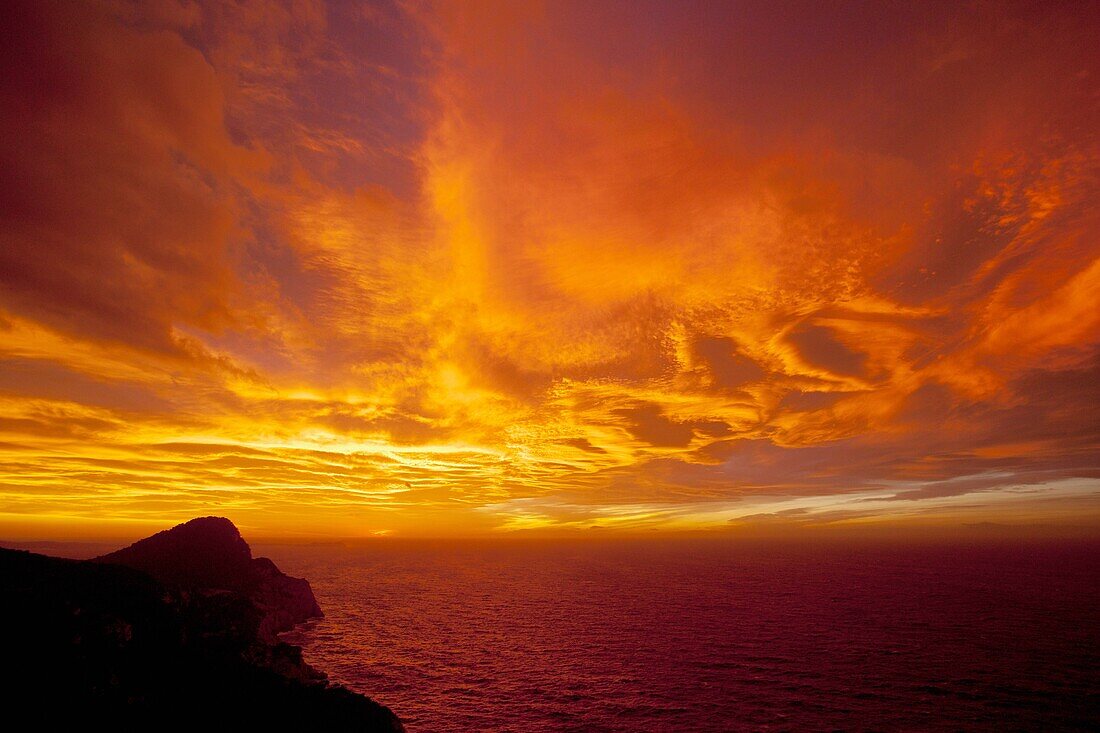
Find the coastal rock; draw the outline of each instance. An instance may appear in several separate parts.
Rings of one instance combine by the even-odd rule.
[[[307,582],[285,576],[268,560],[252,558],[247,544],[228,520],[204,517],[92,561],[67,560],[21,551],[0,549],[0,623],[7,632],[0,681],[7,716],[34,730],[101,725],[125,729],[301,730],[401,732],[404,728],[392,711],[370,699],[333,684],[303,661],[300,648],[272,639],[276,630],[319,611]]]
[[[321,616],[322,612],[307,580],[284,575],[268,558],[253,558],[250,548],[231,521],[220,517],[197,518],[139,541],[123,549],[95,558],[96,562],[124,565],[146,573],[170,588],[197,590],[201,592],[230,591],[241,594],[252,602],[261,614],[258,631],[265,642],[274,643],[278,634],[312,618]]]

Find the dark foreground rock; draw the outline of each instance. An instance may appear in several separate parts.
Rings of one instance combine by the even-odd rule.
[[[219,517],[206,517],[195,519],[137,542],[130,546],[100,557],[95,561],[124,565],[144,572],[174,591],[232,591],[249,599],[261,613],[259,633],[266,642],[275,643],[277,633],[289,630],[298,624],[323,615],[307,580],[286,576],[268,558],[253,558],[250,548],[231,521]]]
[[[319,612],[307,582],[285,576],[269,560],[255,559],[231,523],[210,518],[189,523],[92,562],[67,560],[0,548],[0,625],[5,637],[0,675],[0,695],[8,719],[26,720],[26,730],[102,724],[129,729],[200,729],[367,731],[402,731],[401,724],[387,707],[326,681],[323,675],[302,661],[300,648],[274,640],[274,631]]]

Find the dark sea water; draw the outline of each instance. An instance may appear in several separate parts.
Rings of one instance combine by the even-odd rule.
[[[860,730],[907,731],[1100,730],[1100,555],[1096,544],[917,547],[797,547],[724,541],[507,542],[460,544],[379,541],[360,547],[259,547],[289,573],[309,577],[327,617],[291,638],[304,646],[307,659],[331,677],[392,707],[412,733],[456,731],[615,731]]]

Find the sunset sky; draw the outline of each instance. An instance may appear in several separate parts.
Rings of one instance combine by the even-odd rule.
[[[10,538],[133,536],[202,514],[230,516],[247,534],[290,537],[494,535],[513,532],[814,529],[868,524],[916,528],[996,524],[1100,529],[1100,3],[534,2],[30,2],[0,3],[0,536]]]

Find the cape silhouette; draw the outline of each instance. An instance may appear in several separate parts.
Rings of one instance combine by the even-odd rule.
[[[265,641],[273,644],[277,634],[322,613],[307,580],[286,576],[268,558],[253,558],[250,548],[231,521],[218,517],[205,517],[195,519],[137,542],[130,546],[97,558],[96,561],[128,566],[146,573],[171,589],[229,590],[249,598],[261,613],[259,632]]]
[[[370,699],[328,682],[325,675],[303,662],[300,648],[279,641],[275,635],[321,612],[307,581],[284,575],[270,560],[254,557],[235,526],[227,518],[198,518],[91,561],[66,560],[22,551],[0,549],[0,621],[9,634],[1,688],[10,720],[27,720],[33,729],[101,724],[137,729],[241,728],[248,730],[404,731],[393,712]]]

